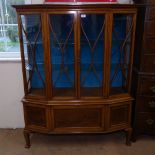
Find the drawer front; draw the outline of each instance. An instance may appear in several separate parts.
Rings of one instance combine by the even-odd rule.
[[[146,0],[146,3],[149,4],[155,4],[155,1],[153,0]]]
[[[138,121],[137,126],[138,124],[138,130],[151,133],[154,134],[155,134],[155,113],[139,113],[138,116]]]
[[[146,34],[146,35],[150,35],[154,36],[155,34],[155,21],[147,21],[149,22],[145,22],[146,28],[145,30]]]
[[[144,41],[144,48],[145,52],[150,53],[154,53],[155,55],[155,37],[146,37]]]
[[[155,77],[150,78],[152,77],[148,78],[150,77],[141,77],[139,81],[138,88],[138,94],[143,95],[148,95],[155,96]]]
[[[53,108],[54,123],[54,127],[57,131],[57,129],[72,128],[72,130],[78,131],[79,130],[77,128],[81,129],[82,128],[88,130],[94,129],[99,130],[98,129],[102,130],[103,126],[102,125],[103,121],[104,109],[101,107],[90,107],[84,106],[86,107],[80,106],[58,106]],[[63,131],[65,131],[64,129]]]
[[[26,105],[28,104],[24,105],[24,111],[25,121],[26,127],[34,129],[43,129],[47,130],[48,126],[48,112],[47,108],[46,108],[42,106],[37,106],[32,104]]]
[[[143,57],[142,66],[142,71],[147,72],[155,73],[155,55],[147,54],[146,53]]]
[[[155,112],[155,97],[150,97],[144,96],[146,97],[142,96],[138,96],[136,99],[136,103],[138,111],[141,112]]]
[[[118,129],[124,129],[122,128],[126,127],[130,125],[130,117],[131,107],[131,103],[127,102],[126,103],[122,103],[114,105],[110,105],[109,108],[109,128],[112,130],[117,128]]]
[[[150,20],[155,20],[155,7],[149,7],[147,10],[147,19]]]

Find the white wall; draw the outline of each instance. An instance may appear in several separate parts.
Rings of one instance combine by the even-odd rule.
[[[22,127],[24,126],[23,111],[21,100],[24,94],[23,89],[22,72],[21,67],[21,63],[18,61],[15,62],[11,61],[13,62],[0,61],[0,128],[13,128]]]
[[[43,0],[32,0],[30,1],[34,4],[43,3],[45,1]]]

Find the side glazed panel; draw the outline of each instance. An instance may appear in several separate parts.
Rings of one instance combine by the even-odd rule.
[[[27,94],[38,96],[45,96],[45,80],[44,61],[44,54],[42,38],[42,31],[41,16],[38,14],[27,14],[25,15],[21,15],[20,18],[21,23],[20,23],[22,31],[23,51],[22,51],[24,54],[24,59],[23,61],[25,62],[24,66],[26,74],[26,86]]]
[[[114,14],[113,17],[113,23],[112,42],[111,60],[110,79],[110,95],[120,94],[122,93],[126,93],[128,92],[130,73],[131,57],[133,33],[134,24],[133,20],[133,16],[129,14]]]

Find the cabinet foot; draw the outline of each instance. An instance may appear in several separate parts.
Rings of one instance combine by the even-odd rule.
[[[136,142],[138,135],[139,137],[139,132],[138,134],[137,130],[134,129],[132,133],[131,141],[134,142]]]
[[[132,134],[131,139],[132,142],[136,142],[137,139],[135,138],[138,137],[134,134]]]
[[[125,129],[126,135],[126,145],[131,146],[131,138],[132,132],[132,128],[127,128],[129,129]]]
[[[23,132],[26,144],[25,143],[25,148],[30,148],[31,144],[30,143],[30,132],[26,131]]]

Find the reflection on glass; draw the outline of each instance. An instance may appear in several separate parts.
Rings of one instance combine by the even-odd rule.
[[[80,47],[81,51],[80,52],[80,78],[81,96],[102,96],[103,80],[103,73],[104,53],[104,30],[105,26],[104,15],[100,14],[81,14],[81,30]]]
[[[53,96],[73,96],[75,95],[75,91],[74,70],[74,15],[72,14],[65,14],[63,15],[50,15],[49,17],[50,37],[51,59],[52,65],[52,78],[53,92]]]
[[[115,14],[114,17],[113,27],[112,42],[111,64],[110,83],[110,93],[111,95],[123,93],[127,93],[128,89],[128,78],[129,64],[131,45],[132,29],[133,27],[132,16],[121,14]]]
[[[43,50],[42,39],[41,28],[41,24],[40,15],[28,14],[30,15],[21,15],[21,20],[23,40],[24,46],[25,64],[27,81],[28,89],[28,93],[34,95],[45,95],[45,78],[44,65]]]

